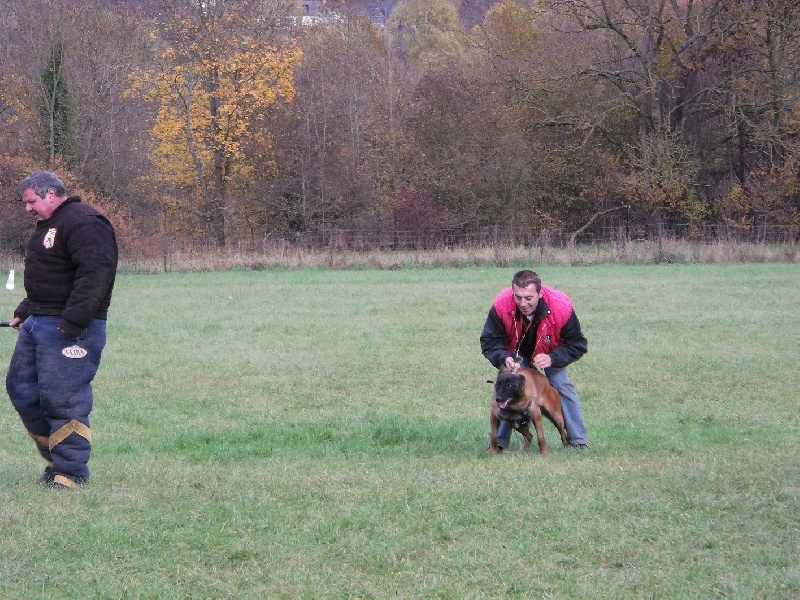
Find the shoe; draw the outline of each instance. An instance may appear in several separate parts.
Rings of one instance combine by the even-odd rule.
[[[590,449],[589,448],[588,444],[584,443],[579,443],[581,444],[574,444],[570,446],[571,448],[579,450],[587,451]]]
[[[76,481],[62,475],[55,475],[50,482],[46,483],[45,486],[50,489],[69,489],[78,488],[84,485],[87,481]]]
[[[49,469],[45,469],[45,471],[36,479],[36,483],[41,485],[45,485],[51,483],[55,477],[53,473]]]

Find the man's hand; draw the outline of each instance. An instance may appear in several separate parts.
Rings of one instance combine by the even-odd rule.
[[[538,354],[533,357],[533,364],[540,369],[544,369],[549,367],[552,365],[552,361],[549,355],[542,353],[543,354]]]
[[[11,327],[19,331],[20,327],[23,322],[23,320],[16,316],[14,316],[10,323],[10,327]]]
[[[513,357],[510,356],[505,359],[505,366],[510,370],[515,373],[520,368],[521,364],[515,361]]]

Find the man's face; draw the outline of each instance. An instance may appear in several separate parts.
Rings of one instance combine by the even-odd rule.
[[[61,202],[61,199],[56,196],[55,191],[49,188],[44,197],[39,197],[32,188],[28,188],[22,194],[22,198],[26,211],[37,220],[42,220],[49,219],[55,210]]]
[[[541,296],[541,292],[537,292],[534,283],[526,287],[520,287],[515,284],[512,284],[514,299],[518,308],[522,314],[530,316],[534,312]]]

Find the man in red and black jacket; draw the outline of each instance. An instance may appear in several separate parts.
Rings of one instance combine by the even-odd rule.
[[[574,385],[568,377],[566,367],[579,359],[587,352],[588,346],[569,296],[553,288],[542,285],[540,277],[531,270],[522,270],[514,275],[511,287],[500,292],[495,299],[488,315],[480,338],[482,353],[498,369],[504,366],[509,368],[536,367],[542,369],[550,382],[559,391],[569,442],[572,447],[588,450],[588,441],[579,400]],[[498,437],[498,446],[507,449],[513,429],[508,422],[501,422]]]
[[[106,338],[106,319],[115,280],[118,256],[115,232],[107,218],[76,196],[68,197],[65,186],[55,174],[49,171],[36,171],[24,179],[18,188],[27,212],[36,219],[36,227],[26,249],[24,283],[27,296],[15,310],[11,326],[20,331],[6,378],[6,388],[12,403],[42,456],[48,463],[38,482],[56,488],[72,488],[86,483],[89,478],[88,462],[91,449],[89,418],[93,402],[91,383],[98,369]]]

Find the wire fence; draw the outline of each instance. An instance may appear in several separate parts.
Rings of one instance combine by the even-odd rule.
[[[639,242],[683,241],[695,244],[755,244],[775,246],[795,246],[800,240],[800,234],[797,227],[780,226],[696,225],[656,223],[643,225],[592,228],[577,235],[560,229],[513,227],[499,225],[470,229],[406,230],[357,230],[333,228],[314,232],[267,233],[261,236],[229,239],[226,249],[233,252],[306,251],[355,252],[463,249],[517,247],[542,248],[562,248],[574,245],[585,246],[590,245],[623,244]],[[199,255],[222,250],[214,241],[203,239],[186,239],[169,235],[144,233],[137,237],[119,237],[121,259],[126,260],[164,259],[165,264],[175,253]],[[0,237],[0,255],[8,258],[23,257],[28,236]]]
[[[656,223],[648,225],[599,227],[576,234],[561,229],[549,228],[511,227],[499,225],[467,229],[394,230],[390,229],[360,230],[334,228],[312,232],[291,232],[283,234],[266,234],[260,237],[231,240],[231,247],[243,250],[262,250],[279,247],[291,247],[311,250],[332,249],[337,251],[416,250],[511,247],[515,246],[534,247],[565,247],[571,244],[585,245],[614,244],[641,241],[657,241],[665,239],[711,244],[721,242],[741,244],[785,245],[798,243],[798,228],[782,226],[769,227],[725,225],[698,225]],[[172,239],[167,243],[171,246],[181,246],[180,241]]]
[[[380,249],[393,250],[452,248],[480,248],[506,246],[518,246],[533,247],[542,246],[565,247],[571,244],[614,244],[638,241],[679,240],[695,243],[724,243],[782,245],[798,243],[798,228],[776,226],[770,227],[723,225],[697,225],[656,223],[648,225],[599,227],[576,234],[564,230],[551,228],[541,229],[517,227],[494,226],[462,230],[457,229],[410,231],[376,231],[333,229],[318,233],[297,235],[294,242],[309,248],[332,248],[351,251]]]

